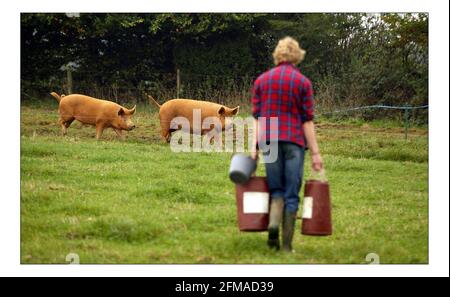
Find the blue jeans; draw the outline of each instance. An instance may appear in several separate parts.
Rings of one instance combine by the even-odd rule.
[[[278,156],[275,163],[265,163],[267,178],[269,189],[272,199],[277,199],[284,198],[285,206],[285,210],[291,212],[297,212],[299,207],[299,193],[302,185],[304,162],[305,149],[302,147],[296,144],[288,142],[278,142]],[[264,158],[267,159],[268,153],[264,153]]]

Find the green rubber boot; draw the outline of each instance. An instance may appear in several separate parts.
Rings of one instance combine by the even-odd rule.
[[[272,199],[270,207],[270,212],[268,232],[268,246],[277,250],[281,249],[280,248],[279,231],[282,219],[284,208],[284,198],[277,198],[276,199]]]
[[[282,245],[282,250],[286,252],[291,252],[293,251],[292,246],[292,242],[294,234],[297,215],[295,212],[290,212],[286,211],[284,212],[283,223]]]

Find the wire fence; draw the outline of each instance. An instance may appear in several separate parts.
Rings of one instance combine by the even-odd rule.
[[[330,112],[322,113],[322,115],[327,115],[352,111],[368,109],[377,109],[375,108],[386,109],[404,110],[408,110],[423,109],[428,108],[428,105],[418,106],[395,106],[377,105],[372,105],[368,106],[364,106],[351,108],[343,110],[337,110]]]
[[[246,76],[228,76],[213,74],[186,73],[179,71],[172,73],[168,72],[150,73],[141,76],[140,80],[127,79],[128,74],[119,72],[100,73],[87,71],[70,71],[64,72],[58,71],[56,75],[45,81],[33,81],[25,79],[21,79],[21,92],[24,98],[47,98],[49,92],[53,91],[64,94],[78,93],[87,94],[94,97],[103,98],[120,103],[127,103],[146,102],[146,93],[151,94],[156,98],[166,99],[171,98],[197,98],[212,101],[223,104],[241,103],[250,96],[252,84],[256,77]]]
[[[110,72],[82,71],[68,69],[64,71],[55,71],[56,75],[47,80],[41,81],[21,79],[21,92],[22,100],[41,100],[49,98],[49,93],[54,91],[60,94],[80,93],[117,102],[121,104],[133,104],[147,101],[146,93],[162,101],[172,98],[193,98],[211,101],[230,106],[240,105],[244,111],[251,111],[250,102],[252,85],[257,75],[251,76],[230,76],[211,74],[188,73],[178,70],[174,72],[155,72],[143,74],[140,79],[127,78],[129,74],[125,72],[115,71]],[[360,118],[364,120],[383,119],[387,118],[403,122],[406,139],[408,135],[408,130],[412,123],[422,125],[428,123],[428,105],[413,106],[394,104],[375,104],[357,107],[339,105],[340,101],[336,100],[325,105],[320,100],[320,90],[316,90],[317,105],[316,110],[318,117],[339,118]],[[392,111],[387,114],[386,110]]]
[[[404,114],[403,116],[404,134],[405,139],[408,139],[408,131],[410,126],[411,118],[411,111],[418,110],[428,110],[429,105],[415,106],[398,106],[376,105],[371,105],[369,106],[364,106],[349,108],[348,109],[336,110],[319,114],[318,117],[325,116],[333,115],[343,113],[347,113],[355,111],[375,109],[379,109],[398,110],[402,111]]]

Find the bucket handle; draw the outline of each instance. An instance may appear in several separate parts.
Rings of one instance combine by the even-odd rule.
[[[328,180],[325,173],[325,169],[322,168],[320,171],[313,171],[310,175],[311,178],[319,180],[324,182],[328,181]]]

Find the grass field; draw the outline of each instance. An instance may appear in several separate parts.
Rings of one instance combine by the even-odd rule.
[[[298,223],[294,244],[296,253],[288,254],[271,251],[266,246],[266,233],[239,233],[237,226],[234,187],[227,175],[231,153],[174,153],[159,139],[159,125],[155,111],[146,106],[138,106],[135,122],[140,128],[127,134],[126,141],[118,141],[113,130],[106,130],[102,141],[95,141],[95,129],[75,123],[69,129],[67,137],[61,137],[57,119],[57,102],[41,105],[22,105],[21,112],[21,263],[66,263],[66,254],[78,253],[81,263],[306,263],[366,263],[365,258],[368,253],[378,253],[381,263],[428,263],[428,134],[426,128],[411,128],[409,140],[404,140],[401,127],[365,124],[339,124],[322,121],[318,123],[318,136],[332,193],[334,236],[323,238],[301,236]],[[310,172],[308,156],[306,167],[306,178]],[[259,174],[264,174],[264,168],[260,165]]]

